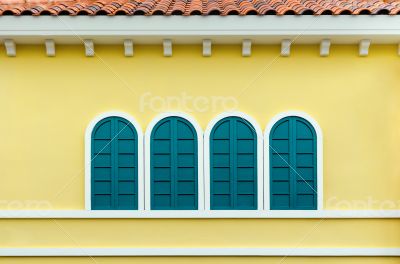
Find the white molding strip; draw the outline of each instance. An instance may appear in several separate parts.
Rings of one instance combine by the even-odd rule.
[[[300,256],[310,256],[327,257],[338,256],[342,257],[367,256],[400,256],[400,248],[0,248],[0,256],[14,257],[45,256],[47,257],[52,256],[287,256],[291,257]]]
[[[0,40],[9,39],[14,39],[17,44],[38,44],[43,43],[44,39],[51,37],[58,44],[79,44],[84,39],[91,39],[97,44],[121,44],[125,38],[130,38],[137,44],[161,44],[163,39],[171,39],[174,44],[201,44],[203,39],[211,39],[214,44],[241,44],[243,39],[252,39],[253,45],[264,44],[279,44],[282,39],[295,39],[294,45],[299,44],[319,44],[322,39],[330,38],[333,44],[358,44],[361,39],[370,39],[373,44],[398,44],[400,32],[400,16],[222,16],[193,16],[189,17],[177,16],[115,16],[111,17],[103,16],[77,16],[73,17],[65,16],[43,16],[39,17],[19,16],[1,16],[0,21]]]
[[[366,219],[370,218],[377,219],[382,219],[389,218],[400,219],[400,210],[328,210],[306,211],[286,211],[275,210],[271,211],[255,210],[236,211],[226,210],[217,210],[213,211],[207,210],[190,211],[180,210],[173,210],[169,211],[159,210],[148,211],[144,210],[140,211],[120,210],[32,210],[0,210],[0,219],[6,218],[13,219],[22,219],[37,218],[46,219],[55,218],[66,219],[70,218],[93,219],[114,219],[125,218],[129,219],[142,218],[165,218],[174,219],[187,218],[200,219],[204,218],[215,219],[223,218],[230,219],[249,219],[254,218],[277,219],[320,219],[324,218],[341,219]]]

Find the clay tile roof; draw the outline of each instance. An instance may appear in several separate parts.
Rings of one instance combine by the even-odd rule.
[[[24,15],[32,16],[53,15],[87,15],[91,16],[98,15],[107,15],[111,16],[116,15],[164,15],[168,16],[173,15],[181,15],[185,16],[198,15],[219,15],[223,16],[230,15],[395,15],[400,14],[400,0],[46,0],[0,0],[0,16],[11,15],[17,16]]]

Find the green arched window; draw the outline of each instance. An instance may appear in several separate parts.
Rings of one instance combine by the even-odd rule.
[[[113,210],[134,209],[138,209],[138,141],[137,132],[133,125],[124,118],[112,116],[103,119],[97,123],[92,131],[91,140],[91,208],[95,210]]]
[[[257,158],[257,134],[253,126],[243,118],[234,116],[224,118],[216,123],[212,129],[210,135],[210,208],[213,210],[246,210],[257,209]]]
[[[317,140],[316,133],[312,125],[306,120],[300,117],[294,116],[289,116],[278,121],[271,129],[269,142],[270,160],[270,208],[273,210],[313,210],[317,209]]]
[[[198,142],[196,130],[190,122],[183,118],[175,116],[171,116],[160,120],[154,127],[151,133],[150,142],[150,168],[151,172],[150,177],[151,209],[162,210],[198,210]]]

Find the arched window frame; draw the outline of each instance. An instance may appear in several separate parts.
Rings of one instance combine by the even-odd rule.
[[[266,127],[264,135],[264,171],[265,175],[264,180],[264,210],[270,210],[270,159],[269,140],[271,131],[274,125],[279,121],[284,118],[293,116],[302,118],[308,121],[313,127],[315,131],[317,139],[317,210],[323,210],[323,138],[322,131],[319,125],[316,120],[306,113],[299,111],[286,111],[278,114],[272,118]]]
[[[196,130],[198,146],[198,209],[192,211],[197,211],[204,210],[204,185],[203,162],[203,131],[198,123],[194,118],[187,114],[179,112],[166,112],[159,115],[152,119],[147,128],[145,134],[145,210],[151,210],[151,192],[150,188],[151,184],[151,150],[150,146],[151,142],[151,135],[154,128],[162,119],[170,117],[179,117],[184,119],[191,123],[195,130]]]
[[[228,117],[238,117],[243,119],[249,122],[254,128],[256,133],[257,139],[257,209],[258,211],[263,209],[263,169],[264,169],[263,164],[263,137],[261,128],[256,120],[252,117],[244,113],[234,111],[236,112],[225,112],[220,114],[211,120],[208,125],[205,131],[204,138],[204,174],[205,196],[205,206],[206,210],[210,210],[210,164],[210,137],[212,130],[217,123],[221,120]]]
[[[91,155],[91,139],[93,130],[98,122],[106,118],[111,117],[118,117],[123,118],[130,122],[136,130],[138,139],[138,200],[138,211],[144,210],[144,177],[143,154],[143,133],[142,129],[140,125],[133,117],[126,113],[118,111],[110,111],[100,114],[93,119],[92,119],[86,129],[85,134],[85,210],[91,210],[91,164],[92,160]]]

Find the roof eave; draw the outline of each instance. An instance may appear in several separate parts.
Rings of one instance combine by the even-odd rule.
[[[13,39],[19,44],[36,44],[43,43],[45,39],[54,39],[57,44],[74,44],[81,43],[83,39],[91,39],[97,44],[120,44],[125,38],[133,39],[136,44],[160,44],[163,39],[171,39],[174,44],[199,44],[204,39],[210,39],[216,44],[239,44],[244,39],[251,39],[254,44],[278,44],[283,39],[291,39],[297,44],[317,44],[323,39],[329,39],[335,44],[356,44],[362,39],[370,39],[373,44],[395,44],[400,42],[400,16],[366,16],[192,16],[188,17],[180,16],[115,16],[111,17],[103,16],[42,16],[38,17],[28,16],[0,16],[0,40]]]

